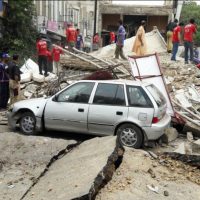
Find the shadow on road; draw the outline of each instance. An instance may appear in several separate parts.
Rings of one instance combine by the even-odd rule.
[[[37,133],[33,135],[36,136],[40,136],[54,138],[58,139],[73,140],[79,141],[79,142],[91,139],[97,136],[92,135],[84,134],[82,134],[69,132],[53,131],[45,131],[41,133]],[[24,134],[20,132],[19,128],[16,129],[18,130],[14,131],[19,134],[24,135]],[[8,132],[9,128],[7,131]],[[11,129],[10,131],[12,131]]]

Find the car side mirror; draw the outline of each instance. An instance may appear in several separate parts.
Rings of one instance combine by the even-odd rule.
[[[52,100],[56,102],[58,101],[58,95],[56,94],[53,98]]]

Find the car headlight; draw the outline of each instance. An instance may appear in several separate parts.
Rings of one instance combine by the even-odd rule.
[[[14,105],[13,103],[11,106],[10,104],[8,111],[11,112],[13,111]]]

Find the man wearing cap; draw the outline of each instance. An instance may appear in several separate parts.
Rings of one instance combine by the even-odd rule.
[[[13,60],[9,63],[8,68],[9,78],[9,82],[10,98],[10,105],[11,105],[19,100],[20,84],[20,79],[21,81],[20,74],[21,74],[20,70],[18,66],[18,63],[19,55],[14,54],[13,56]]]
[[[10,57],[6,52],[4,55],[3,53],[0,59],[0,110],[5,110],[7,107],[8,102],[9,98],[9,83],[8,68],[7,64],[9,60],[9,56]]]
[[[73,49],[74,46],[75,48],[77,37],[77,32],[75,28],[74,28],[72,24],[68,24],[68,28],[66,29],[66,33],[67,43],[69,50],[72,51]]]

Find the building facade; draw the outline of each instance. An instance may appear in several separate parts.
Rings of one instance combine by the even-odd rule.
[[[99,7],[99,17],[98,22],[99,26],[98,29],[103,31],[102,32],[103,40],[103,45],[105,45],[109,42],[108,33],[109,31],[113,31],[116,32],[118,27],[118,23],[119,19],[123,20],[124,24],[126,27],[127,32],[127,36],[130,37],[134,36],[142,20],[144,20],[147,22],[146,31],[148,32],[152,30],[154,26],[157,26],[158,30],[163,33],[165,30],[169,20],[172,19],[172,21],[176,12],[177,0],[165,0],[163,5],[162,6],[158,6],[152,5],[154,6],[134,5],[117,5],[111,4],[107,5],[102,3]]]
[[[65,32],[68,23],[72,23],[75,27],[75,28],[79,28],[84,37],[87,36],[93,36],[94,29],[95,5],[95,0],[87,0],[75,1],[61,0],[63,1],[57,0],[34,0],[37,16],[36,24],[37,22],[38,31],[44,33],[53,33],[64,37],[65,36]],[[96,13],[97,11],[96,27],[99,27],[99,18],[98,20],[99,6],[102,4],[107,3],[111,4],[111,0],[107,0],[99,1],[96,0],[97,4],[97,6]]]

